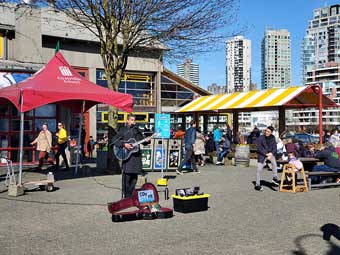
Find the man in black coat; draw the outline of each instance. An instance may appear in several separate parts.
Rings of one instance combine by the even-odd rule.
[[[272,181],[277,187],[279,184],[277,170],[277,166],[276,159],[275,159],[277,151],[277,147],[276,140],[273,134],[274,129],[272,126],[268,126],[265,131],[264,135],[262,135],[256,140],[258,159],[257,170],[255,190],[262,191],[263,189],[261,185],[260,184],[263,167],[265,166],[266,162],[266,160],[270,160],[270,161],[272,165],[273,177]]]
[[[129,157],[122,162],[122,189],[124,198],[132,196],[132,194],[136,184],[138,176],[142,171],[142,163],[141,152],[139,148],[136,152],[131,153]],[[122,127],[119,131],[117,135],[113,138],[113,142],[115,146],[119,147],[123,147],[127,150],[132,150],[134,147],[129,139],[133,138],[136,142],[140,141],[144,139],[142,132],[135,124],[135,115],[129,113],[126,126]]]

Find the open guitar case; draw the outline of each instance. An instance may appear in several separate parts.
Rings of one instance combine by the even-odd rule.
[[[159,199],[158,192],[155,186],[151,183],[144,183],[141,188],[134,190],[132,196],[127,198],[122,199],[116,202],[108,203],[108,209],[112,216],[112,221],[115,222],[131,221],[144,219],[145,220],[158,219],[162,219],[171,218],[173,215],[173,210],[169,208],[161,207],[159,204]],[[122,211],[132,207],[137,207],[137,210],[127,211]]]

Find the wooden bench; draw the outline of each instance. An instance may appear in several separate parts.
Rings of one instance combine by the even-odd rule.
[[[313,188],[325,187],[334,186],[340,186],[340,183],[333,182],[327,183],[318,183],[316,184],[312,183],[312,177],[339,177],[340,179],[340,172],[328,172],[317,171],[313,172],[305,172],[308,178],[308,186],[310,191]]]

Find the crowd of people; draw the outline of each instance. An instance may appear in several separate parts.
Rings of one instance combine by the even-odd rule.
[[[233,145],[242,144],[255,144],[257,149],[257,165],[255,186],[255,190],[262,191],[261,181],[263,169],[270,163],[273,175],[272,182],[275,186],[279,186],[277,160],[285,160],[294,165],[297,171],[301,170],[303,165],[299,158],[315,158],[323,161],[324,165],[315,165],[311,171],[321,171],[336,172],[340,171],[340,139],[337,128],[326,132],[323,138],[324,143],[316,148],[315,144],[311,143],[304,144],[293,136],[286,138],[285,135],[286,131],[280,135],[272,126],[269,126],[262,132],[255,126],[246,139],[239,133],[234,133],[228,124],[224,130],[215,125],[213,131],[205,134],[201,131],[196,122],[192,120],[188,129],[184,130],[182,126],[178,126],[177,130],[172,134],[172,138],[181,139],[184,154],[176,172],[182,176],[184,167],[196,173],[200,173],[199,167],[203,167],[207,163],[214,163],[217,165],[224,165],[223,161],[226,155],[232,151]],[[81,151],[83,159],[85,156],[85,147],[89,158],[93,158],[93,152],[97,146],[102,150],[108,150],[108,138],[106,134],[96,142],[91,135],[85,144],[86,133],[83,127],[79,149],[77,145],[77,140],[73,137],[69,137],[63,123],[58,122],[58,130],[55,134],[56,142],[56,146],[52,147],[52,134],[48,129],[48,125],[44,123],[37,137],[31,144],[36,146],[37,151],[39,151],[39,162],[38,169],[40,170],[45,159],[56,168],[54,169],[59,169],[61,156],[68,171],[69,167],[68,160],[65,152],[68,148],[71,153],[71,164],[75,161],[75,151]],[[130,196],[134,188],[137,176],[142,171],[140,149],[137,154],[133,153],[127,160],[123,161],[123,172],[125,187],[124,196]],[[143,133],[134,123],[135,119],[134,115],[129,115],[127,125],[122,128],[114,139],[116,147],[123,146],[127,150],[131,149],[129,143],[123,142],[128,138],[132,138],[140,140],[144,137]],[[50,155],[53,149],[55,149],[55,158],[53,161]],[[213,160],[214,154],[217,158],[215,163]],[[129,162],[135,158],[135,163]]]
[[[208,133],[209,134],[204,134],[199,127],[198,128],[195,121],[191,121],[190,126],[185,132],[182,127],[183,126],[178,126],[172,137],[182,139],[185,155],[184,159],[181,164],[177,171],[178,174],[182,174],[182,169],[186,164],[191,163],[190,168],[195,172],[199,173],[197,166],[203,167],[207,163],[213,163],[213,156],[215,151],[217,158],[216,165],[223,165],[223,160],[226,155],[231,151],[231,144],[236,143],[236,144],[240,143],[240,139],[233,135],[232,131],[229,125],[226,125],[226,129],[224,132],[217,126],[215,126],[213,131]]]
[[[223,159],[232,149],[232,144],[255,144],[257,149],[257,157],[258,161],[256,175],[255,190],[262,191],[261,181],[263,168],[270,164],[273,174],[272,185],[279,186],[277,160],[282,160],[294,165],[297,171],[301,170],[303,165],[299,158],[314,158],[324,162],[324,165],[316,165],[310,170],[315,171],[323,171],[336,172],[340,171],[340,139],[337,128],[330,131],[326,130],[323,139],[323,145],[316,148],[316,144],[312,143],[305,143],[292,137],[288,138],[283,137],[287,131],[280,134],[270,125],[262,132],[255,126],[246,139],[237,132],[234,136],[229,124],[223,132],[218,126],[214,127],[213,131],[207,134],[203,134],[200,129],[196,127],[196,124],[192,120],[190,128],[185,132],[180,125],[172,137],[183,139],[185,156],[180,166],[177,170],[177,173],[182,175],[182,168],[187,164],[192,164],[188,167],[194,171],[199,173],[198,166],[203,166],[207,162],[213,163],[212,152],[216,152],[217,160],[215,165],[223,165]],[[298,132],[306,132],[303,128]]]

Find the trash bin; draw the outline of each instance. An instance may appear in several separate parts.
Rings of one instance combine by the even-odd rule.
[[[108,151],[98,150],[97,151],[96,165],[97,169],[106,169],[107,167],[107,163]]]

